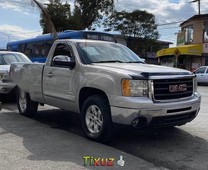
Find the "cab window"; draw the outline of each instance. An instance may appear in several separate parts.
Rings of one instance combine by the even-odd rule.
[[[203,74],[205,72],[206,68],[207,67],[203,67],[198,69],[195,71],[195,74]]]

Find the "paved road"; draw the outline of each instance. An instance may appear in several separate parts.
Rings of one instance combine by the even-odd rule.
[[[83,135],[78,114],[69,114],[65,111],[51,107],[40,107],[38,114],[32,119],[19,115],[14,104],[4,104],[4,108],[0,113],[0,170],[73,170],[96,169],[109,169],[116,170],[121,169],[136,170],[165,170],[168,168],[157,166],[135,156],[116,148],[91,141],[86,139]],[[108,167],[104,166],[90,166],[89,156],[97,159],[112,160],[114,157],[113,166]],[[116,164],[119,159],[121,155],[125,163],[124,168]],[[88,159],[85,167],[83,157],[87,156],[84,160]],[[100,165],[99,161],[96,165]]]
[[[184,170],[192,170],[190,169],[199,170],[208,170],[208,114],[208,86],[199,86],[199,90],[202,96],[202,102],[201,109],[197,118],[190,123],[180,127],[172,129],[167,129],[155,131],[132,132],[121,133],[113,145],[114,147],[141,158],[146,160],[154,164],[169,168],[175,170],[175,169]]]
[[[18,115],[15,106],[11,104],[6,104],[0,115],[0,167],[4,166],[7,167],[11,166],[10,169],[24,169],[38,167],[36,168],[54,169],[58,167],[62,169],[83,169],[83,163],[82,157],[86,155],[101,157],[107,157],[111,156],[117,158],[122,154],[127,163],[123,169],[152,169],[195,170],[207,170],[208,168],[208,120],[208,86],[199,86],[199,90],[202,96],[202,103],[200,113],[194,121],[183,126],[171,129],[147,130],[120,129],[117,133],[116,139],[108,146],[90,141],[84,138],[80,125],[79,117],[75,114],[69,114],[65,111],[60,110],[52,107],[41,107],[39,112],[32,120]],[[18,164],[18,168],[14,168],[13,164]],[[88,166],[84,168],[92,169],[93,167]],[[1,157],[4,153],[7,157]],[[119,168],[117,165],[112,168]],[[19,156],[15,157],[17,152]]]

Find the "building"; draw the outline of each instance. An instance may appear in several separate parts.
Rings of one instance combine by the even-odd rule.
[[[177,46],[172,48],[163,49],[157,52],[158,61],[163,65],[173,66],[178,67],[185,68],[185,69],[193,71],[194,70],[202,65],[208,65],[208,14],[203,14],[201,15],[195,15],[187,20],[180,24],[181,30],[177,35]]]
[[[126,41],[128,47],[132,50],[139,56],[144,59],[145,59],[145,62],[149,64],[158,64],[158,60],[156,56],[156,52],[161,49],[168,48],[170,44],[174,44],[172,42],[157,40],[146,39],[140,38],[128,37]]]

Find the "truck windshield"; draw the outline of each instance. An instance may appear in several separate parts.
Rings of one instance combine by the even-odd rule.
[[[140,58],[140,57],[136,55],[136,54],[126,47],[120,44],[111,43],[99,42],[78,42],[77,45],[79,49],[80,55],[83,62],[87,64],[94,63],[108,63],[112,62],[125,63],[144,63]]]

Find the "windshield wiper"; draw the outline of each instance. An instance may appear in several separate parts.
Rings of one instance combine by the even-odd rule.
[[[115,62],[123,63],[123,61],[117,60],[109,60],[107,61],[101,61],[91,62],[94,63],[117,63]]]

